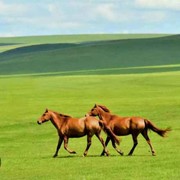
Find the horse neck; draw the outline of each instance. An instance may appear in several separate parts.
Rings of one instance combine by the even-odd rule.
[[[51,112],[51,119],[50,119],[53,125],[58,129],[60,129],[60,127],[61,127],[63,122],[62,119],[58,114],[59,113]]]
[[[111,119],[111,114],[109,112],[105,112],[105,111],[99,108],[99,119],[100,119],[107,122],[108,121]]]

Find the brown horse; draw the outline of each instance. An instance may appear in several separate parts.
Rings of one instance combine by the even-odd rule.
[[[128,155],[132,155],[134,150],[138,143],[137,138],[140,133],[141,133],[146,140],[150,147],[153,156],[154,154],[155,156],[155,152],[153,148],[150,140],[148,136],[148,129],[149,129],[155,132],[161,136],[164,137],[169,130],[170,132],[170,128],[162,129],[157,128],[152,122],[146,119],[139,117],[122,117],[115,115],[111,114],[109,109],[107,107],[100,105],[95,105],[88,114],[88,115],[93,116],[98,116],[100,120],[104,122],[104,126],[107,128],[109,128],[113,131],[115,135],[120,136],[128,135],[131,134],[133,139],[134,144]],[[107,146],[109,142],[110,138],[108,136],[105,143],[106,147]],[[115,147],[116,151],[122,155],[122,152]],[[103,156],[104,152],[104,150],[102,153]]]
[[[99,120],[94,117],[90,116],[88,117],[84,117],[80,119],[71,117],[72,116],[65,115],[46,109],[46,110],[36,123],[41,124],[49,120],[50,120],[57,130],[58,131],[59,139],[56,151],[53,157],[57,157],[59,149],[60,149],[63,140],[64,142],[64,147],[69,153],[73,154],[77,153],[75,151],[71,150],[67,147],[69,138],[80,137],[87,135],[87,146],[84,152],[84,156],[86,156],[88,152],[88,150],[91,145],[91,139],[94,134],[95,134],[100,141],[103,146],[103,151],[107,156],[109,155],[105,145],[104,141],[100,135],[101,130],[102,128],[100,124]],[[113,134],[111,137],[110,131],[107,132],[111,138],[113,138]],[[117,140],[112,139],[115,141]]]

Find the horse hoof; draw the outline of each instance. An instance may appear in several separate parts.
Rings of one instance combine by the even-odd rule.
[[[106,156],[108,152],[109,151],[105,152],[107,151],[103,151],[100,156]]]
[[[74,151],[72,151],[71,154],[76,154],[76,152]]]
[[[56,153],[53,157],[54,158],[58,157],[57,156]]]
[[[123,156],[124,154],[124,152],[120,152],[120,155]]]

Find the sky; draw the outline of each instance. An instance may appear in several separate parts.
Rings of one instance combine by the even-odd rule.
[[[180,34],[180,0],[0,0],[0,37],[24,36],[39,35],[73,34],[108,34],[147,33]]]

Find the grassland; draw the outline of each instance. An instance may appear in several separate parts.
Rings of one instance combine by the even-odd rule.
[[[0,113],[1,117],[0,124],[0,156],[1,160],[0,175],[0,179],[34,179],[85,179],[83,180],[99,179],[179,179],[180,157],[179,152],[180,130],[179,126],[180,88],[180,74],[179,67],[180,61],[178,52],[179,42],[178,36],[175,38],[170,37],[127,40],[119,40],[109,44],[109,40],[104,42],[96,42],[96,45],[86,46],[56,49],[58,56],[57,60],[66,57],[71,61],[71,57],[83,55],[85,60],[85,52],[93,57],[93,52],[95,57],[91,69],[89,66],[90,62],[86,61],[82,67],[78,66],[79,62],[77,58],[73,60],[78,64],[75,69],[73,65],[70,69],[66,69],[69,61],[62,63],[62,70],[55,70],[44,62],[43,71],[38,71],[34,65],[28,68],[30,65],[28,59],[36,59],[39,65],[43,65],[38,50],[26,49],[27,54],[22,55],[16,51],[6,52],[0,55],[0,66],[1,70],[0,83],[0,92],[1,96],[0,107]],[[118,155],[113,148],[109,144],[110,157],[100,157],[99,155],[102,149],[101,145],[94,136],[93,143],[86,158],[82,157],[86,144],[86,137],[75,139],[70,139],[69,147],[77,151],[78,155],[69,155],[62,146],[57,159],[51,158],[55,150],[58,138],[55,128],[49,122],[39,127],[36,123],[37,119],[43,112],[46,107],[57,111],[77,117],[82,117],[86,112],[90,110],[94,103],[104,104],[110,108],[113,113],[125,116],[129,116],[133,115],[145,117],[151,120],[159,127],[164,128],[170,125],[173,129],[168,138],[162,138],[151,131],[150,135],[153,145],[157,153],[157,157],[152,157],[147,144],[143,138],[139,136],[139,144],[132,157],[126,156],[132,146],[131,136],[121,137],[122,141],[120,146],[126,155],[123,157]],[[150,54],[152,62],[144,62],[139,60],[140,57],[138,48],[133,49],[134,53],[128,55],[135,59],[126,65],[121,66],[112,61],[108,62],[108,57],[113,59],[113,54],[117,53],[120,61],[122,56],[117,52],[121,49],[116,47],[115,42],[122,48],[121,43],[126,41],[127,44],[121,52],[126,57],[129,51],[132,46],[131,41],[139,42],[138,47],[143,47],[142,43],[156,44],[158,46],[154,50],[148,51],[148,47],[141,50],[148,58]],[[103,60],[98,58],[98,53],[105,53],[105,51],[109,52],[108,56],[105,62],[106,66],[95,66]],[[3,69],[1,65],[7,61],[9,66],[16,66],[19,60],[20,69],[12,72],[7,69]],[[54,56],[51,49],[47,48],[43,57],[47,57],[46,62],[51,61]],[[15,63],[8,58],[14,56]],[[167,38],[169,43],[169,47],[162,42],[167,42]],[[14,40],[7,43],[18,43]],[[20,60],[25,56],[24,63]],[[162,41],[158,45],[154,42]],[[68,55],[68,51],[75,54]],[[58,65],[54,62],[54,69]],[[99,51],[101,47],[104,51]],[[95,53],[96,47],[98,52]]]
[[[87,70],[86,74],[92,74],[92,70],[96,70],[94,74],[100,73],[107,74],[100,70],[112,69],[111,73],[125,73],[129,74],[129,72],[134,73],[138,72],[134,68],[129,71],[127,68],[147,66],[153,66],[176,65],[176,69],[179,70],[179,57],[180,35],[175,35],[173,36],[168,36],[156,38],[127,39],[98,41],[89,42],[85,42],[85,40],[80,43],[73,43],[67,42],[52,44],[45,44],[26,46],[6,51],[0,54],[0,74],[17,74],[48,73],[52,73],[56,72],[64,73],[78,71],[84,71],[83,73],[84,75]],[[78,36],[78,42],[82,38]],[[116,68],[121,68],[120,71]]]

